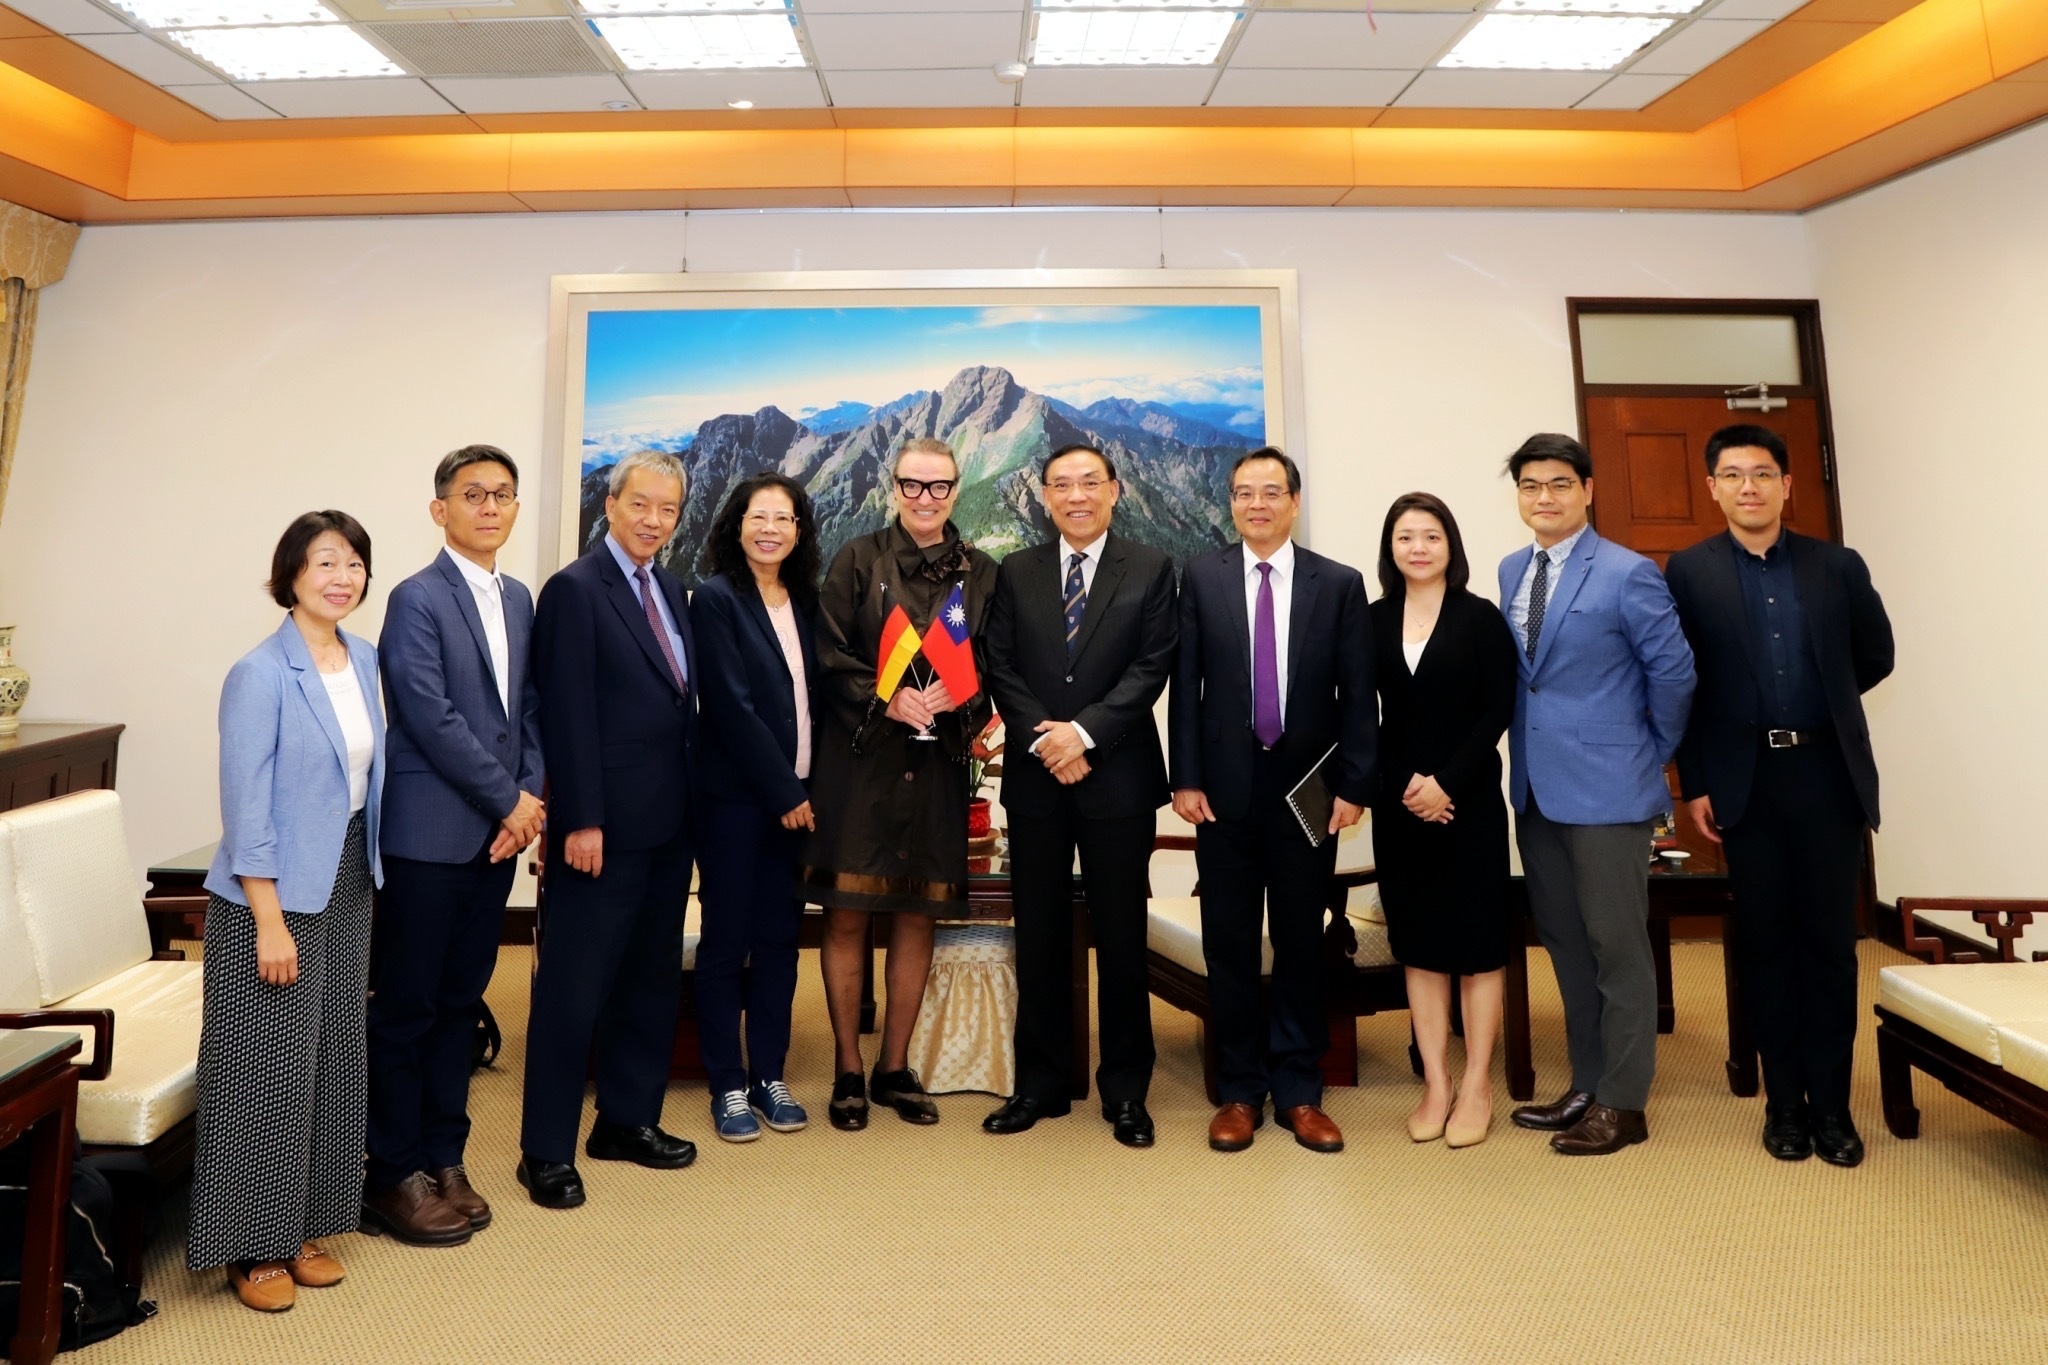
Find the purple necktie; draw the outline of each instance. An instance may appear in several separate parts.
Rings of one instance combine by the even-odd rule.
[[[687,691],[682,673],[654,597],[654,589],[646,565],[636,566],[635,576],[640,588],[640,595],[649,624],[662,656],[679,691]]]
[[[1254,619],[1253,658],[1253,731],[1260,744],[1269,749],[1278,744],[1283,732],[1279,695],[1275,617],[1270,564],[1262,563],[1257,566],[1260,577]]]

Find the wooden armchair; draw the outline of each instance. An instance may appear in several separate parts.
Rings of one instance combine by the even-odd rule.
[[[2048,914],[2048,901],[1902,898],[1898,903],[1907,950],[1930,959],[1924,963],[1883,968],[1880,975],[1877,1042],[1881,1093],[1886,1127],[1904,1140],[1918,1135],[1919,1113],[1913,1102],[1912,1071],[1917,1067],[1963,1097],[2037,1138],[2048,1140],[2048,952],[2036,951],[2022,961],[2018,942],[2035,916]],[[1929,915],[1966,915],[1983,930],[1978,935],[1959,934],[1955,920],[1928,919]],[[1981,948],[1996,944],[1995,960],[1985,961]]]

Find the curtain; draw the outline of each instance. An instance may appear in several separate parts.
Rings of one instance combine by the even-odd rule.
[[[0,200],[0,516],[4,516],[5,499],[15,451],[37,314],[38,290],[62,278],[80,231],[79,227]]]

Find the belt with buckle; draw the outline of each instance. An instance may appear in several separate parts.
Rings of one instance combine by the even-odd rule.
[[[1769,729],[1764,732],[1764,742],[1767,748],[1778,749],[1797,747],[1821,742],[1829,737],[1830,731],[1798,731],[1783,729]]]

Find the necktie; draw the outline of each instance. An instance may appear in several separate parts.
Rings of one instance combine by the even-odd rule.
[[[1536,556],[1536,566],[1531,588],[1525,631],[1525,654],[1530,661],[1534,661],[1547,604],[1549,557],[1547,551],[1539,550]]]
[[[1071,655],[1085,611],[1087,597],[1082,568],[1086,556],[1077,552],[1070,554],[1068,571],[1064,585],[1063,596],[1066,646]]]
[[[1276,631],[1270,564],[1261,563],[1257,566],[1260,577],[1254,617],[1253,661],[1253,731],[1260,744],[1270,749],[1280,741],[1283,731],[1278,686]]]
[[[687,691],[683,675],[655,601],[653,586],[646,565],[636,566],[634,575],[638,583],[641,599],[649,624],[662,656],[679,691]]]

